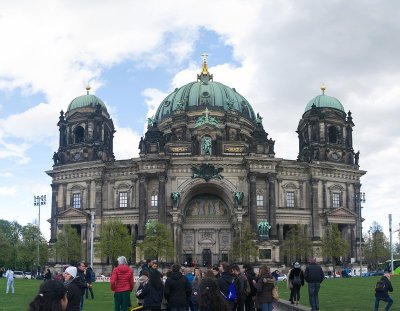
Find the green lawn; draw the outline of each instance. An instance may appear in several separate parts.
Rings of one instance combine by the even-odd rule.
[[[6,278],[0,278],[0,310],[15,311],[21,311],[26,310],[29,303],[37,293],[40,285],[42,281],[34,280],[26,280],[16,279],[14,283],[15,291],[15,295],[5,294],[6,288]],[[113,310],[113,294],[110,289],[109,283],[95,282],[97,283],[93,283],[93,288],[95,299],[93,300],[85,300],[84,305],[84,310],[86,311]],[[132,303],[134,303],[134,295],[131,295]]]
[[[324,281],[321,286],[320,295],[320,305],[321,311],[360,311],[373,310],[374,300],[374,290],[375,284],[379,277],[357,278],[347,279],[329,279]],[[21,311],[26,310],[29,303],[36,294],[41,281],[33,280],[15,280],[15,295],[5,295],[6,282],[5,278],[0,278],[0,310],[15,311]],[[113,310],[113,295],[109,288],[109,283],[94,283],[93,286],[95,296],[94,300],[85,300],[84,311],[103,311]],[[398,294],[400,287],[400,276],[391,278],[394,289],[394,293],[390,296],[395,300],[391,310],[400,310],[400,299]],[[280,299],[289,300],[289,291],[286,287],[286,282],[279,282],[279,289]],[[302,289],[300,303],[309,307],[308,300],[307,284]],[[380,310],[384,309],[382,303]],[[132,294],[132,303],[134,298]]]
[[[375,284],[380,277],[355,277],[353,278],[345,278],[327,279],[321,284],[321,288],[319,294],[321,311],[359,311],[374,310],[375,295]],[[400,310],[400,301],[399,297],[400,283],[400,276],[393,276],[391,280],[394,291],[390,295],[394,301],[391,310]],[[279,287],[279,291],[280,299],[288,300],[290,295],[289,289],[287,289],[286,282],[280,282]],[[300,304],[309,307],[307,282],[301,289],[301,293]],[[381,301],[379,310],[383,310],[386,303],[382,302]]]

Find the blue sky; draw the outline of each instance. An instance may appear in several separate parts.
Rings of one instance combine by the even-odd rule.
[[[396,39],[400,30],[400,4],[395,2],[335,1],[330,2],[296,1],[161,1],[120,1],[111,4],[107,1],[40,1],[0,3],[0,36],[2,40],[2,56],[0,60],[0,217],[25,224],[36,220],[38,211],[33,205],[33,195],[46,194],[49,202],[42,210],[41,226],[45,235],[49,236],[47,220],[50,216],[50,179],[44,172],[52,167],[52,155],[59,145],[57,123],[60,110],[66,110],[72,99],[85,93],[87,82],[92,86],[92,92],[106,103],[117,130],[114,145],[117,159],[136,157],[138,142],[143,133],[147,117],[151,116],[164,97],[175,88],[194,81],[201,67],[202,53],[207,51],[209,66],[215,80],[237,89],[263,117],[264,128],[276,142],[276,157],[296,160],[298,144],[295,130],[308,101],[320,93],[319,87],[324,82],[327,86],[326,93],[339,99],[347,111],[352,110],[354,121],[354,149],[360,151],[360,168],[369,172],[362,180],[362,191],[367,193],[367,202],[363,211],[365,233],[374,219],[388,232],[388,214],[392,212],[395,230],[400,220],[398,208],[400,164],[398,158],[400,143],[398,120],[400,116],[400,42]]]

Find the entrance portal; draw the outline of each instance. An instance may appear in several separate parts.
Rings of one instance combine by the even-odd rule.
[[[212,262],[212,254],[210,249],[203,249],[202,256],[202,261],[203,267],[208,267]]]

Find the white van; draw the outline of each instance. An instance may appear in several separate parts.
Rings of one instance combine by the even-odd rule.
[[[14,271],[14,278],[20,279],[24,279],[24,275],[23,271]]]

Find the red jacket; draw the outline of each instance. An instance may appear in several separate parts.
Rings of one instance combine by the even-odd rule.
[[[133,289],[133,272],[131,268],[129,266],[125,265],[118,265],[113,271],[112,273],[110,285],[111,289],[113,292],[117,292],[132,291]]]

